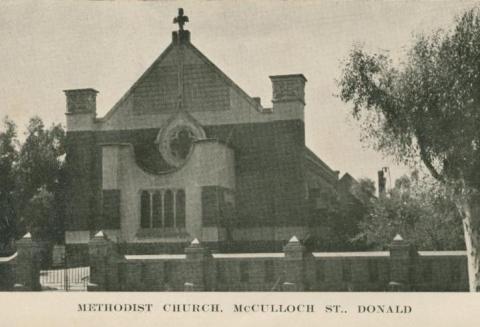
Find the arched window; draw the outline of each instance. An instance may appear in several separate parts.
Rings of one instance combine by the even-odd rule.
[[[150,197],[150,193],[147,191],[143,191],[141,194],[141,228],[149,228],[150,226],[150,216],[151,208]]]
[[[162,195],[160,191],[156,191],[153,195],[152,212],[152,222],[153,228],[161,228],[163,224],[162,219]]]
[[[176,212],[175,210],[176,216],[176,227],[182,228],[185,227],[185,192],[182,190],[178,190],[176,193]]]
[[[186,222],[186,194],[184,190],[174,190],[168,189],[166,190],[145,190],[141,192],[140,201],[141,210],[140,225],[142,229],[153,228],[157,229],[168,228],[185,228]]]
[[[170,189],[165,192],[164,199],[164,210],[165,208],[164,215],[165,213],[164,219],[165,227],[173,227],[174,225],[174,218],[173,193]]]

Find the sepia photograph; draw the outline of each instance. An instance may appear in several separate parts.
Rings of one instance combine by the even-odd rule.
[[[397,292],[467,293],[480,291],[480,4],[470,1],[331,1],[2,1],[0,5],[0,288],[4,300],[13,292],[97,293],[112,292],[301,292],[368,292],[374,294]],[[84,299],[75,311],[126,311],[150,311],[153,304],[129,303],[116,310],[113,303],[94,306]],[[374,305],[357,307],[357,312],[409,314],[413,307]],[[277,308],[281,312],[317,310],[301,303]],[[278,312],[271,308],[237,305],[232,311]],[[221,306],[199,304],[187,310],[222,312]],[[172,305],[162,307],[164,311],[186,310]]]

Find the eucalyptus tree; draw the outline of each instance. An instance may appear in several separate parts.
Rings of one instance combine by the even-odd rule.
[[[364,136],[374,148],[409,164],[417,162],[423,163],[433,177],[449,188],[455,198],[455,202],[462,217],[468,259],[470,291],[480,291],[480,17],[478,8],[473,8],[457,18],[453,27],[447,30],[438,30],[431,33],[416,35],[404,62],[396,63],[385,53],[367,51],[359,46],[354,47],[344,65],[342,75],[338,82],[340,91],[339,96],[343,101],[351,104],[352,114],[362,127]]]

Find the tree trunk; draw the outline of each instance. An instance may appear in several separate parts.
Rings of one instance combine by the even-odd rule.
[[[480,291],[480,195],[470,195],[467,200],[462,204],[463,218],[463,224],[468,264],[468,268],[469,288],[470,292],[475,292]]]

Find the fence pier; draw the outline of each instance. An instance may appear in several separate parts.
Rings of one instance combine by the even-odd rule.
[[[14,287],[16,291],[37,291],[41,290],[40,279],[39,281],[40,273],[40,263],[38,259],[35,255],[35,249],[31,234],[27,233],[16,243],[17,247],[16,270],[16,283]]]
[[[389,291],[410,291],[412,281],[413,253],[413,249],[411,245],[401,237],[401,235],[397,234],[390,245],[390,276]]]
[[[304,278],[305,280],[304,271],[304,255],[305,249],[296,236],[293,236],[284,248],[285,258],[284,266],[285,268],[285,281],[282,286],[283,291],[304,291]]]
[[[190,246],[185,249],[186,256],[185,271],[186,280],[184,284],[184,291],[206,291],[206,277],[207,253],[205,249],[196,238],[191,242]]]
[[[90,282],[88,286],[88,291],[107,291],[116,290],[118,287],[118,275],[116,262],[117,258],[116,252],[114,248],[115,244],[107,238],[103,231],[99,231],[89,243],[90,277]]]

